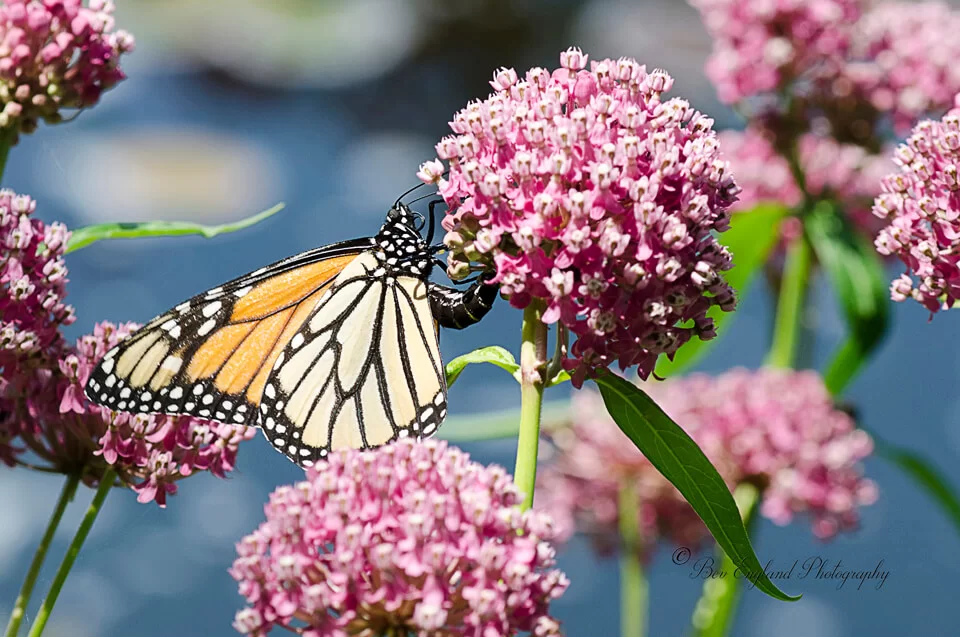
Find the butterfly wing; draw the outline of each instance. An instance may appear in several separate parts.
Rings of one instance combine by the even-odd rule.
[[[190,415],[236,424],[254,425],[266,379],[286,343],[298,332],[338,275],[363,252],[373,247],[372,239],[360,239],[315,249],[262,268],[196,296],[153,319],[105,355],[90,376],[84,392],[92,401],[118,411]]]
[[[297,463],[308,466],[334,449],[376,447],[401,437],[424,437],[432,434],[446,415],[446,385],[440,355],[436,326],[429,302],[428,283],[419,277],[386,275],[373,254],[357,256],[344,270],[313,312],[283,349],[266,381],[257,422],[273,445]]]

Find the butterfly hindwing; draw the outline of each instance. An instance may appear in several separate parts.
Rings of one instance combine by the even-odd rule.
[[[308,320],[304,321],[275,362],[264,389],[257,421],[272,444],[299,464],[308,465],[335,449],[376,447],[401,437],[431,436],[446,414],[446,388],[437,335],[428,297],[428,282],[420,277],[389,275],[375,255],[369,252],[355,259],[338,277]]]
[[[118,411],[196,416],[234,424],[255,424],[257,408],[266,378],[281,350],[310,314],[338,274],[362,252],[371,248],[371,239],[336,244],[290,257],[196,296],[153,319],[105,355],[90,376],[85,391],[91,400]]]

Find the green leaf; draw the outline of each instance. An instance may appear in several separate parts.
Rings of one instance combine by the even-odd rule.
[[[520,412],[519,408],[508,409],[461,416],[448,416],[435,437],[452,442],[460,443],[512,438],[517,438],[519,431]],[[570,402],[563,400],[544,402],[541,409],[541,431],[552,431],[567,425],[570,420]]]
[[[489,346],[480,348],[454,359],[447,363],[445,370],[446,374],[447,386],[452,386],[467,365],[475,363],[489,363],[497,366],[511,373],[519,381],[517,377],[519,366],[511,352],[499,346]]]
[[[878,455],[893,463],[916,482],[920,488],[928,494],[939,506],[960,533],[960,498],[946,477],[937,469],[933,463],[921,455],[914,452],[886,442],[871,431],[862,426],[859,427],[865,431],[873,438]]]
[[[879,345],[888,327],[888,286],[881,261],[871,242],[852,227],[848,219],[830,202],[820,202],[805,220],[805,229],[819,262],[827,274],[845,315],[848,328],[847,340],[839,347],[825,373],[825,382],[831,393],[837,394],[849,383],[875,348]]]
[[[650,461],[680,492],[701,518],[719,545],[748,578],[761,590],[773,598],[785,601],[794,601],[800,598],[787,595],[774,585],[764,572],[761,564],[754,551],[735,500],[720,475],[698,446],[683,429],[671,420],[649,396],[636,386],[623,378],[607,373],[596,379],[609,414],[624,432]]]
[[[91,225],[73,230],[66,249],[67,253],[83,248],[97,241],[104,239],[192,235],[197,234],[209,238],[247,228],[264,220],[283,209],[286,204],[280,203],[273,207],[250,217],[236,222],[212,226],[208,226],[190,222],[160,221],[133,223],[120,222]]]
[[[742,302],[748,287],[754,275],[766,261],[778,241],[780,224],[789,211],[783,205],[764,203],[747,212],[734,213],[730,229],[719,235],[719,242],[727,247],[733,255],[734,268],[724,273],[724,278],[738,293],[738,302]],[[658,362],[655,372],[662,377],[679,375],[704,357],[722,334],[720,330],[721,325],[728,325],[736,312],[723,312],[717,307],[712,307],[708,312],[718,329],[718,337],[707,342],[694,338],[679,348],[672,361],[663,356]]]

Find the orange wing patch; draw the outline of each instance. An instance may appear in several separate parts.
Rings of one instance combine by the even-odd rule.
[[[314,290],[331,280],[357,256],[348,255],[329,259],[308,265],[277,275],[253,288],[235,303],[230,321],[235,323],[257,319],[288,307],[300,301]]]
[[[261,320],[229,358],[217,376],[215,382],[216,387],[221,393],[234,394],[243,393],[265,362],[265,358],[276,345],[278,337],[294,312],[294,307],[288,309]]]
[[[256,376],[248,387],[246,394],[247,400],[256,405],[259,401],[267,380],[278,357],[286,345],[310,315],[322,296],[331,287],[329,282],[311,295],[299,303],[283,330],[269,354],[264,360]]]
[[[211,376],[224,365],[238,347],[256,326],[255,322],[230,325],[226,326],[214,332],[192,356],[187,371],[187,376],[193,381]]]

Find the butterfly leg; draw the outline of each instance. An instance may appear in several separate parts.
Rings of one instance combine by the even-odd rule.
[[[490,311],[498,293],[498,286],[487,282],[486,278],[481,277],[468,288],[463,290],[431,283],[429,294],[431,307],[434,318],[443,328],[462,329],[478,322]]]

